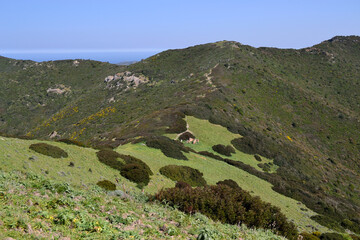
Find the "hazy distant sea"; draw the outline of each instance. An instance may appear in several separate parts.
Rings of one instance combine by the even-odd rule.
[[[0,55],[5,57],[12,58],[20,60],[20,59],[25,60],[31,60],[39,62],[44,61],[58,60],[71,59],[87,59],[113,63],[115,64],[123,62],[134,61],[140,61],[141,59],[145,59],[160,52],[158,51],[150,51],[142,52],[138,51],[136,52],[74,52],[68,53],[70,52],[62,53],[3,53],[3,55],[0,51]]]

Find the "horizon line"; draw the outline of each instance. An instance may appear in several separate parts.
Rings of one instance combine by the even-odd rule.
[[[15,49],[8,49],[4,50],[0,49],[0,54],[31,54],[42,53],[46,54],[57,53],[105,53],[103,52],[109,53],[113,52],[116,53],[137,52],[161,52],[167,49],[149,48],[136,48],[132,49],[130,48],[128,49]]]

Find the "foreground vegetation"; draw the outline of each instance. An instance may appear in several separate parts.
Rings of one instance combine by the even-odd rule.
[[[111,191],[107,193],[96,186],[92,186],[86,189],[74,188],[62,182],[52,181],[35,174],[15,172],[5,172],[0,169],[0,204],[4,207],[0,208],[0,238],[11,237],[17,239],[45,239],[67,237],[73,239],[197,239],[283,239],[269,231],[248,229],[244,225],[240,226],[223,224],[213,221],[198,213],[190,216],[179,211],[170,206],[166,206],[156,203],[147,202],[147,196],[134,192],[127,188],[121,190],[124,195],[114,196]]]

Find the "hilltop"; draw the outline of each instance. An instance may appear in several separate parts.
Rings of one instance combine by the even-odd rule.
[[[187,130],[187,124],[191,127],[191,120],[197,127],[191,131],[212,132],[213,126],[207,124],[219,124],[233,134],[239,134],[226,142],[237,149],[237,157],[233,159],[245,163],[239,167],[250,176],[263,181],[262,185],[271,184],[271,190],[282,196],[286,196],[301,202],[318,215],[310,217],[325,227],[339,231],[351,230],[359,233],[360,217],[360,118],[360,36],[338,36],[314,46],[302,49],[257,48],[230,41],[225,41],[195,46],[184,49],[169,50],[127,66],[122,66],[87,60],[76,60],[37,62],[0,58],[0,130],[3,135],[47,140],[72,139],[96,148],[111,147],[122,153],[126,153],[147,161],[151,168],[157,164],[147,157],[148,149],[142,149],[141,145],[128,143],[142,137],[166,136],[173,139],[179,134]],[[242,154],[258,155],[277,166],[269,171],[265,171]],[[223,143],[215,136],[207,136],[208,142],[205,148],[189,145],[197,151],[210,151],[212,146]],[[200,123],[193,119],[208,121]]]

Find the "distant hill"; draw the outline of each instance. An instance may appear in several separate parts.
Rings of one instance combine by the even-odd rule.
[[[125,61],[117,63],[117,65],[130,65],[135,63],[139,61]]]
[[[106,146],[115,148],[139,137],[157,136],[167,134],[178,134],[186,130],[185,116],[192,116],[218,124],[243,137],[230,143],[240,151],[249,154],[257,154],[273,161],[279,168],[272,174],[242,166],[244,170],[272,184],[275,191],[300,201],[319,215],[313,219],[330,228],[340,231],[347,229],[360,233],[360,217],[360,36],[338,36],[314,46],[302,49],[257,48],[230,41],[212,43],[176,50],[169,50],[127,66],[92,61],[78,60],[55,61],[38,63],[4,58],[0,58],[0,131],[7,136],[25,136],[29,138],[50,139],[67,138],[77,140],[98,148]]]

